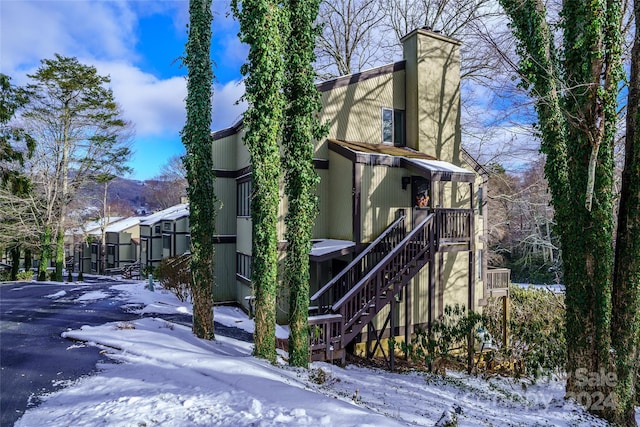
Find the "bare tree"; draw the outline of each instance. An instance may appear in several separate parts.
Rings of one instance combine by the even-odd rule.
[[[183,164],[181,156],[175,155],[168,159],[167,163],[162,166],[161,173],[152,179],[145,182],[146,193],[149,199],[153,201],[162,208],[167,208],[179,203],[186,197],[188,184],[186,176],[186,171]]]
[[[380,43],[379,33],[375,30],[384,18],[383,12],[375,2],[364,0],[342,0],[332,1],[326,0],[321,2],[318,21],[323,27],[317,43],[316,55],[317,59],[316,66],[317,73],[324,79],[358,72],[379,64],[382,58],[379,47]]]

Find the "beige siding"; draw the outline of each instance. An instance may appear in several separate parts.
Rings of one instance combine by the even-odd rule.
[[[400,168],[394,168],[383,166],[364,166],[362,176],[361,200],[362,210],[362,242],[371,242],[397,218],[398,209],[406,208],[410,202],[411,193],[408,189],[403,191],[401,185],[401,179],[404,174],[404,170]]]
[[[212,150],[213,168],[220,170],[237,170],[237,148],[238,144],[236,135],[232,135],[227,137],[217,140],[212,143]]]
[[[331,197],[327,208],[329,211],[329,238],[348,240],[353,240],[352,226],[353,222],[352,213],[352,163],[347,159],[331,151],[329,158],[331,170],[329,181],[329,193]]]
[[[352,84],[327,91],[321,94],[321,101],[323,106],[320,121],[329,125],[329,130],[327,138],[331,138],[352,141],[366,141],[374,143],[381,143],[381,109],[384,107],[388,108],[405,109],[403,79],[404,71],[399,71]],[[315,158],[328,158],[326,142],[322,140],[316,148]]]
[[[416,104],[407,106],[417,112],[418,150],[434,156],[439,159],[459,164],[460,136],[459,128],[460,94],[459,44],[448,39],[434,36],[417,38],[419,56],[417,60],[417,98],[413,100]],[[409,68],[409,58],[407,58],[407,68]]]
[[[213,295],[215,303],[223,303],[235,301],[236,295],[236,253],[234,244],[214,244],[215,252],[214,258],[215,280],[215,284],[213,288]]]
[[[237,217],[237,252],[239,252],[248,255],[252,255],[252,223],[251,218],[245,217]]]
[[[320,179],[317,187],[318,205],[319,210],[316,219],[312,234],[313,238],[325,238],[329,236],[329,219],[330,215],[329,211],[330,197],[330,177],[329,170],[316,170]]]
[[[235,178],[217,178],[214,185],[215,194],[218,200],[218,209],[216,219],[216,234],[221,235],[236,235],[236,229],[237,202],[236,198],[237,184]]]

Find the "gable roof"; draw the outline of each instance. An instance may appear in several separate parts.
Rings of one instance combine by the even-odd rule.
[[[168,208],[154,213],[146,217],[141,220],[140,224],[145,226],[152,225],[163,220],[174,220],[189,215],[189,204],[179,204]]]
[[[400,147],[384,144],[373,144],[329,139],[329,148],[333,151],[338,153],[355,163],[360,163],[370,165],[380,165],[403,168],[431,180],[442,181],[471,182],[475,181],[475,174],[472,172],[448,162],[438,160],[434,157],[407,147]]]

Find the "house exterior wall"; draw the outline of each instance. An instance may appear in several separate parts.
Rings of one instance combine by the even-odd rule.
[[[319,211],[312,237],[354,241],[357,245],[371,242],[396,219],[399,209],[405,209],[407,224],[411,228],[414,202],[411,184],[402,189],[402,177],[411,177],[412,173],[402,168],[372,163],[358,163],[329,148],[328,139],[380,144],[382,140],[382,108],[404,111],[405,146],[441,160],[471,169],[461,158],[459,42],[424,30],[417,30],[403,39],[405,61],[356,75],[343,77],[326,85],[322,83],[320,123],[328,123],[328,138],[316,142],[314,158],[328,162],[328,169],[317,169],[320,179],[318,187]],[[482,257],[477,254],[483,250],[484,223],[477,211],[474,221],[476,236],[472,251],[437,253],[431,266],[425,266],[410,283],[412,324],[424,324],[428,321],[429,305],[430,267],[434,273],[433,318],[439,318],[446,304],[468,305],[469,285],[474,283],[474,307],[482,295]],[[218,220],[218,235],[235,235],[235,245],[224,245],[225,257],[238,254],[252,255],[251,218],[237,217],[236,202],[237,177],[227,178],[250,165],[249,152],[242,142],[243,132],[239,128],[220,131],[213,145],[214,169],[229,172],[215,184],[222,207]],[[481,180],[479,176],[472,188],[468,183],[431,182],[431,207],[470,209]],[[221,277],[236,277],[230,281],[236,290],[236,302],[249,309],[250,284],[225,271]],[[331,271],[331,262],[312,263],[313,281],[325,281],[339,271]],[[278,218],[278,241],[283,244],[287,203],[282,184]],[[286,320],[287,304],[287,290],[283,286],[278,301],[278,320]],[[405,307],[403,302],[397,308],[397,325],[404,326]],[[230,293],[224,283],[217,298],[225,299]],[[384,311],[375,320],[381,328]],[[235,258],[226,265],[235,265]],[[285,253],[280,250],[281,263]]]
[[[385,166],[364,166],[362,170],[361,183],[362,181],[361,196],[362,242],[370,242],[374,240],[394,221],[398,218],[398,209],[404,209],[408,212],[411,201],[411,191],[401,189],[401,179],[406,173],[404,169]]]
[[[418,30],[403,38],[406,66],[406,109],[417,114],[407,115],[406,128],[408,146],[422,152],[432,155],[441,160],[460,165],[459,155],[461,146],[460,121],[460,71],[459,42],[424,30]]]
[[[214,291],[216,298],[216,302],[221,303],[232,303],[237,301],[237,290],[235,261],[236,253],[234,244],[216,244],[214,247],[214,268],[215,276]]]
[[[328,237],[334,239],[353,240],[353,203],[352,199],[353,183],[353,170],[352,163],[347,159],[331,151],[329,155],[330,172],[329,177],[329,193],[331,196],[327,204],[328,216],[329,221],[328,228]]]
[[[380,142],[382,133],[381,116],[383,107],[405,110],[404,95],[404,71],[398,71],[393,73],[384,74],[378,77],[368,79],[357,84],[353,84],[326,91],[321,94],[322,110],[319,122],[328,124],[329,128],[327,138],[354,141],[373,141]],[[315,157],[324,159],[328,159],[328,148],[325,139],[317,144]]]
[[[316,194],[318,198],[318,211],[315,224],[312,233],[313,238],[324,238],[330,235],[329,231],[330,217],[330,203],[332,194],[330,190],[330,182],[331,174],[328,169],[317,169],[316,172],[319,177],[319,182],[316,190]]]
[[[216,217],[216,222],[215,226],[216,234],[221,235],[236,235],[236,221],[237,209],[236,190],[237,182],[235,178],[221,177],[217,177],[214,184],[214,189],[218,203],[218,209]]]

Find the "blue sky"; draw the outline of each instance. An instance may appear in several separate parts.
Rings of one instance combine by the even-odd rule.
[[[133,145],[134,156],[130,164],[134,171],[130,177],[145,180],[156,175],[171,156],[185,152],[179,134],[185,119],[184,99],[186,95],[185,68],[181,66],[180,58],[187,38],[188,0],[166,1],[140,0],[121,1],[113,0],[1,0],[0,5],[0,72],[11,76],[15,84],[25,84],[28,80],[25,74],[32,73],[39,65],[41,59],[50,58],[56,53],[67,56],[75,56],[83,63],[95,66],[102,75],[110,75],[114,94],[125,115],[135,126]],[[238,120],[245,106],[237,103],[244,90],[239,70],[246,57],[248,49],[237,39],[238,25],[230,16],[228,1],[214,1],[212,57],[215,63],[213,130],[230,126]]]

